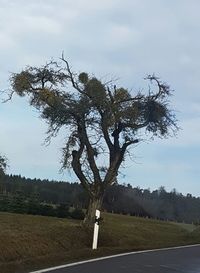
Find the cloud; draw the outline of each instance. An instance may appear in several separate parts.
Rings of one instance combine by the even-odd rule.
[[[141,157],[141,162],[145,162],[145,168],[151,168],[155,173],[157,168],[160,176],[166,177],[165,181],[172,179],[165,171],[165,164],[175,173],[180,173],[183,169],[187,170],[188,178],[198,180],[195,176],[198,159],[195,152],[200,146],[200,83],[199,79],[200,67],[199,47],[200,21],[199,16],[200,2],[196,0],[189,2],[185,0],[170,1],[158,0],[132,0],[101,0],[94,1],[88,0],[60,0],[38,1],[12,0],[8,1],[2,0],[0,14],[0,46],[2,70],[0,76],[0,89],[5,89],[8,85],[9,72],[17,72],[27,65],[42,65],[52,57],[60,57],[62,49],[75,71],[87,71],[101,77],[120,78],[117,83],[135,91],[140,89],[147,90],[148,84],[142,80],[149,73],[155,73],[171,85],[175,91],[171,101],[174,109],[178,110],[177,114],[182,130],[178,133],[178,137],[165,140],[155,139],[154,144],[148,145],[143,148],[139,147],[137,153]],[[37,119],[37,114],[29,109],[25,101],[14,98],[12,106],[1,106],[0,110],[1,134],[1,145],[0,149],[9,155],[13,170],[15,165],[21,172],[31,176],[35,172],[30,165],[37,166],[37,173],[53,177],[53,171],[49,175],[47,166],[51,166],[51,170],[57,170],[59,165],[59,148],[61,147],[62,137],[47,149],[41,146],[46,128],[44,124]],[[169,165],[171,153],[173,150],[173,162]],[[141,166],[140,171],[144,181],[145,175]],[[194,166],[194,176],[189,166]],[[182,177],[183,183],[187,184],[186,178]],[[197,187],[197,183],[193,182],[193,188]],[[158,159],[161,163],[159,168]],[[174,182],[179,186],[179,182]]]

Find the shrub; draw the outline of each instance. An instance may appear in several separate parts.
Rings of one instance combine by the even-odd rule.
[[[74,219],[83,220],[85,217],[85,212],[84,214],[83,210],[77,208],[75,209],[71,212],[71,217]]]
[[[56,216],[56,211],[51,205],[45,204],[40,204],[40,210],[38,214],[44,216]]]
[[[59,204],[57,207],[56,211],[57,217],[62,218],[68,218],[70,217],[69,206],[66,204]]]

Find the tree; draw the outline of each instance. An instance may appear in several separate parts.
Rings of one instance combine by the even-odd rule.
[[[6,170],[7,164],[7,159],[3,156],[0,155],[0,175],[4,175]]]
[[[20,96],[28,96],[30,105],[36,108],[39,112],[41,118],[48,122],[49,128],[47,134],[47,141],[57,134],[61,128],[66,129],[66,143],[63,149],[63,155],[62,168],[72,168],[90,197],[90,201],[85,220],[85,223],[90,223],[94,221],[94,213],[96,209],[101,207],[104,194],[107,188],[115,183],[118,175],[119,169],[130,151],[130,148],[143,140],[138,137],[142,134],[151,137],[157,136],[163,138],[174,135],[178,129],[175,115],[169,108],[168,99],[171,94],[170,87],[154,75],[147,76],[145,80],[149,80],[153,88],[148,90],[147,94],[138,92],[134,95],[126,89],[121,87],[119,88],[111,82],[105,83],[93,76],[91,76],[84,72],[77,74],[72,71],[66,59],[63,55],[60,62],[52,61],[41,67],[28,67],[19,73],[15,73],[11,75],[12,94],[16,93]]]

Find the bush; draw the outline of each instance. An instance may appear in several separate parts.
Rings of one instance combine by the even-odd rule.
[[[50,205],[46,204],[40,204],[40,210],[38,214],[44,216],[54,216],[55,218],[56,214],[56,210]]]
[[[85,218],[85,212],[84,214],[83,210],[77,208],[75,209],[71,212],[71,216],[73,219],[82,220]]]
[[[56,210],[57,217],[62,218],[68,218],[70,217],[69,206],[66,204],[59,204]]]
[[[10,207],[10,200],[9,196],[5,195],[0,195],[0,211],[9,211]]]
[[[197,220],[193,222],[194,225],[199,226],[200,224],[200,220]]]
[[[10,198],[9,209],[8,211],[14,213],[23,213],[21,214],[27,213],[27,207],[25,197],[23,193],[24,192],[19,191],[15,191],[17,192]]]

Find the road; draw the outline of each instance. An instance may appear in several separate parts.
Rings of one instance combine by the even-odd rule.
[[[37,273],[43,273],[41,272],[52,273],[200,273],[200,244],[195,246],[185,247],[169,249],[162,250],[148,251],[106,258],[104,259],[86,262],[79,264],[73,264],[73,265],[58,269],[46,270],[37,271]]]

